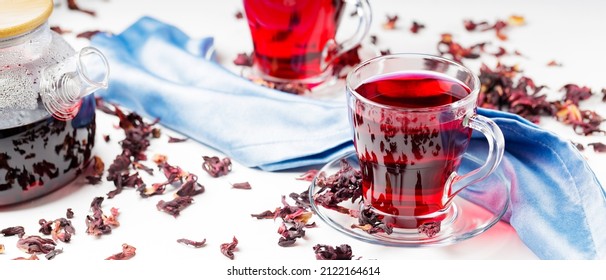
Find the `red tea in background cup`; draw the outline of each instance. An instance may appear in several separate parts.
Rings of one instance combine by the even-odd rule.
[[[328,79],[331,74],[331,62],[337,57],[358,45],[366,35],[370,26],[371,15],[368,0],[345,1],[341,0],[243,0],[246,15],[254,48],[253,64],[256,71],[263,78],[269,81],[282,82],[290,82],[294,81],[305,84],[318,84]],[[344,13],[346,2],[352,2],[356,3],[359,20],[359,26],[355,35],[349,39],[339,44],[335,40],[338,28]]]
[[[480,84],[478,78],[465,67],[442,58],[418,54],[399,54],[378,57],[362,63],[349,73],[347,80],[348,101],[351,121],[354,134],[354,142],[362,173],[363,198],[366,205],[383,217],[383,222],[397,228],[416,229],[424,224],[443,221],[452,199],[460,190],[488,176],[500,163],[504,147],[504,141],[500,129],[489,119],[476,114],[476,102]],[[462,176],[456,173],[469,143],[472,129],[484,133],[489,143],[489,153],[486,163],[480,168]]]

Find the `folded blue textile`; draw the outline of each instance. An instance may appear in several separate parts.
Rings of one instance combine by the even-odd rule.
[[[353,151],[345,102],[314,99],[283,93],[256,85],[224,68],[213,60],[213,38],[192,39],[176,28],[146,16],[117,36],[100,33],[92,38],[92,45],[102,50],[109,60],[111,67],[110,88],[96,93],[105,99],[119,104],[151,118],[159,118],[162,124],[224,153],[243,165],[273,171],[324,163]],[[606,195],[592,171],[573,145],[521,118],[507,113],[480,109],[479,113],[491,118],[502,128],[506,141],[505,159],[515,172],[511,179],[511,207],[504,219],[514,227],[525,244],[539,257],[545,259],[606,259]],[[474,135],[469,153],[476,153],[481,159],[485,140],[482,136]],[[467,198],[490,209],[490,202],[471,195]]]

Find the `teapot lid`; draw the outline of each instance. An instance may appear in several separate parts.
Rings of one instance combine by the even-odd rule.
[[[0,0],[0,27],[0,39],[14,36],[29,32],[47,21],[53,9],[53,0]]]

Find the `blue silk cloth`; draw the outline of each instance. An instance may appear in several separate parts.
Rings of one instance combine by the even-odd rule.
[[[111,73],[109,90],[96,93],[108,101],[119,104],[150,118],[159,118],[161,124],[222,152],[243,165],[269,171],[274,171],[325,163],[353,151],[346,104],[342,102],[316,99],[288,94],[259,86],[219,65],[213,58],[213,38],[193,39],[175,27],[145,16],[119,35],[98,34],[92,38],[92,45],[102,50],[109,60]],[[492,118],[502,130],[506,140],[505,160],[512,167],[510,208],[503,219],[514,227],[521,239],[540,259],[606,259],[606,193],[578,150],[570,143],[517,116],[502,112],[479,109],[479,113]],[[482,159],[484,137],[474,134],[468,153],[475,153]],[[491,202],[471,195],[466,198],[490,209]]]

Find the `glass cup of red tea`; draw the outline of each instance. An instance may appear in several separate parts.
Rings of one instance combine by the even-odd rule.
[[[303,84],[310,89],[317,85],[330,81],[333,76],[332,66],[336,59],[359,45],[369,31],[371,19],[371,10],[367,0],[243,0],[244,7],[253,43],[253,63],[254,75],[270,82]],[[351,2],[356,5],[356,13],[359,20],[357,29],[354,35],[348,39],[338,43],[335,39],[347,2]]]
[[[454,196],[466,187],[484,179],[492,173],[500,163],[504,152],[504,140],[501,130],[492,120],[476,113],[477,100],[481,85],[478,77],[467,68],[445,58],[421,54],[392,54],[373,58],[357,65],[346,77],[347,94],[350,122],[353,129],[353,139],[361,170],[364,207],[370,208],[385,224],[401,230],[420,231],[424,227],[438,227],[448,215]],[[458,174],[457,170],[470,142],[473,129],[481,133],[488,139],[488,149],[486,161],[481,167],[465,174]]]

